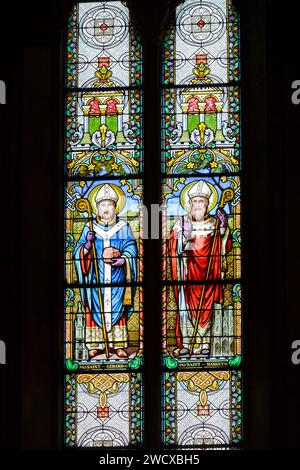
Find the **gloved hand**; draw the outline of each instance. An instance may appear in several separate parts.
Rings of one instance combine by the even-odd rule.
[[[223,209],[218,209],[217,212],[217,217],[219,218],[220,222],[220,228],[224,228],[226,229],[228,225],[228,219],[227,215]]]
[[[95,232],[91,231],[89,231],[86,236],[86,242],[84,246],[86,250],[90,250],[92,246],[92,243],[95,241],[96,237]]]
[[[192,227],[192,223],[190,219],[190,218],[185,216],[185,217],[180,218],[180,225],[182,229],[184,237],[188,240],[191,239]]]
[[[112,258],[113,263],[112,261],[111,265],[115,267],[120,267],[124,265],[125,261],[125,259],[120,257],[118,258]]]

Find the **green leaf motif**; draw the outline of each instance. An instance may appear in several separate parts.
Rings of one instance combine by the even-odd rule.
[[[142,363],[142,355],[137,355],[134,359],[130,360],[129,360],[128,364],[129,368],[135,370],[141,367]]]
[[[75,371],[77,370],[79,366],[77,362],[73,362],[70,358],[66,360],[66,368],[70,371]]]
[[[241,355],[235,355],[234,357],[230,358],[228,362],[229,366],[234,368],[239,367],[242,361],[242,359]]]
[[[73,307],[74,306],[74,302],[70,300],[66,302],[66,306],[69,307]]]
[[[165,358],[164,356],[164,362],[167,368],[169,369],[173,369],[177,367],[178,365],[178,360],[170,356],[166,356]]]

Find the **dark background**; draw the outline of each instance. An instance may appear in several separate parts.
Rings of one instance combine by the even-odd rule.
[[[7,343],[7,365],[0,365],[1,448],[30,449],[56,449],[62,447],[63,439],[62,367],[63,359],[63,179],[62,169],[63,131],[63,32],[69,3],[62,0],[50,0],[46,2],[7,2],[4,13],[1,3],[0,34],[0,79],[6,82],[8,103],[0,108],[1,168],[1,307],[0,338]],[[243,174],[244,307],[245,385],[245,447],[251,449],[300,449],[298,425],[300,418],[299,388],[300,367],[291,363],[291,342],[300,338],[300,313],[298,308],[300,255],[299,250],[299,127],[300,105],[296,106],[291,103],[291,83],[300,78],[299,55],[299,32],[300,2],[295,0],[283,3],[272,0],[243,1],[241,5],[242,36]],[[160,32],[174,1],[151,2],[132,0],[131,5],[138,28],[144,35],[145,79],[145,203],[159,203],[160,92],[159,88]],[[147,349],[145,375],[146,392],[145,421],[145,447],[158,447],[160,432],[159,416],[160,392],[159,382],[160,328],[159,283],[152,280],[160,278],[160,246],[158,241],[148,241],[146,245],[145,326]]]

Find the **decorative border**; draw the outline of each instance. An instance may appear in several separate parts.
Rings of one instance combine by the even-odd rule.
[[[76,385],[76,375],[66,375],[65,378],[65,443],[67,447],[72,447],[76,446]]]
[[[231,437],[232,443],[238,443],[242,440],[243,436],[242,421],[242,373],[239,369],[238,371],[232,371],[231,389],[230,400],[231,405],[232,409],[232,433]]]
[[[130,81],[131,85],[141,86],[142,82],[142,57],[143,59],[142,53],[141,38],[139,34],[134,33],[133,28],[130,28],[130,45],[129,47],[131,52],[132,58],[130,61]]]
[[[233,4],[232,0],[228,0],[227,4],[228,18],[229,23],[228,32],[228,38],[229,40],[228,49],[230,53],[229,66],[229,81],[240,81],[240,36],[239,19],[239,15],[237,10]]]
[[[176,26],[174,24],[167,32],[163,42],[162,61],[163,61],[162,74],[162,82],[167,85],[174,83],[175,79],[174,55],[175,49],[175,30]]]
[[[143,387],[140,373],[136,374],[131,374],[131,379],[130,402],[132,407],[131,412],[130,420],[131,424],[130,437],[130,444],[135,445],[139,445],[142,443],[143,433]]]
[[[176,393],[176,386],[175,373],[168,373],[168,372],[162,375],[162,415],[163,437],[163,441],[165,445],[175,445],[177,441],[176,422],[176,417],[174,403],[175,405],[177,400]]]
[[[77,2],[73,7],[68,21],[67,28],[67,43],[65,63],[66,65],[65,79],[65,83],[67,87],[77,87],[77,77],[78,47],[77,28],[78,6]]]

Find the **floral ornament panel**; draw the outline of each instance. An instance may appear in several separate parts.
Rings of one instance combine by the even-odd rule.
[[[242,419],[241,404],[242,400],[241,383],[241,371],[213,370],[215,371],[191,371],[167,373],[163,375],[163,387],[162,391],[163,397],[163,434],[164,444],[181,447],[192,447],[200,449],[224,449],[233,444],[238,444],[242,438]]]
[[[65,399],[66,403],[65,422],[65,444],[69,447],[116,447],[141,446],[143,427],[142,406],[142,393],[141,374],[131,373],[113,373],[93,374],[93,373],[67,375],[65,383]]]

